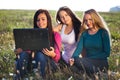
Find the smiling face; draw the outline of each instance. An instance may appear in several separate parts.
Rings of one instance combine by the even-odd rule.
[[[45,14],[46,13],[40,13],[37,18],[37,26],[40,28],[47,28],[47,18]]]
[[[93,22],[92,18],[90,14],[85,14],[84,19],[85,24],[86,24],[89,29],[93,28]]]
[[[61,10],[59,14],[61,21],[65,24],[70,24],[72,21],[71,17],[68,15],[66,11],[62,10],[62,12]]]

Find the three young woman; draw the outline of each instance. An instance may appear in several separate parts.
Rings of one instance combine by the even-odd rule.
[[[35,66],[36,69],[38,66],[39,61],[40,63],[40,73],[44,79],[46,73],[45,72],[45,68],[49,58],[52,65],[51,66],[60,60],[61,41],[61,37],[62,39],[64,53],[62,53],[62,58],[67,64],[74,65],[80,70],[86,70],[86,72],[91,73],[92,73],[104,70],[105,68],[107,71],[108,67],[108,62],[107,58],[109,57],[110,53],[110,36],[109,31],[106,26],[105,26],[103,21],[99,14],[93,9],[86,11],[85,12],[83,20],[82,27],[81,26],[81,22],[75,15],[68,7],[64,6],[59,9],[56,16],[56,19],[59,24],[58,26],[54,28],[54,31],[58,31],[57,32],[53,32],[52,27],[52,23],[50,15],[48,11],[43,9],[39,9],[38,12],[37,10],[34,16],[34,28],[48,28],[50,37],[50,43],[51,47],[49,48],[52,50],[44,49],[42,51],[38,51],[35,53],[35,57],[34,57],[37,64]],[[29,52],[22,51],[22,49],[18,49],[17,51],[16,49],[16,53],[19,53],[20,57],[17,61],[17,70],[20,71],[20,75],[23,76],[25,73],[23,69],[22,70],[23,60],[28,61],[28,54]],[[89,28],[83,32],[80,37],[80,39],[79,39],[80,29],[84,27],[85,27]],[[84,57],[82,58],[79,57],[80,54],[84,49],[86,53]],[[60,38],[60,36],[58,32],[60,32],[61,36]],[[78,41],[79,40],[79,43]],[[83,68],[84,66],[84,69]]]

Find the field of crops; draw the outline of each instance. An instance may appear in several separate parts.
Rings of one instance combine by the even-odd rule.
[[[33,24],[33,18],[35,11],[36,10],[0,10],[0,78],[1,80],[1,76],[6,76],[10,74],[8,73],[13,73],[14,71],[14,59],[15,57],[14,50],[15,44],[14,46],[13,34],[12,32],[13,28],[32,28]],[[112,75],[116,77],[112,80],[116,80],[120,79],[120,13],[114,13],[104,12],[100,12],[101,15],[105,20],[110,30],[111,34],[112,41],[111,54],[109,58],[109,69]],[[56,24],[55,19],[55,17],[56,11],[50,11],[51,17],[52,17],[53,25],[55,25]],[[76,15],[82,20],[82,16],[83,12],[77,11],[75,11]]]

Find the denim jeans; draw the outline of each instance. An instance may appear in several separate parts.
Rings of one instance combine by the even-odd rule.
[[[89,74],[98,72],[104,70],[108,70],[108,61],[106,60],[98,59],[84,58],[75,58],[75,62],[74,65],[80,70],[82,70],[88,73]]]
[[[47,58],[45,57],[48,57],[41,52],[36,52],[35,57],[36,64],[35,64],[34,68],[36,68],[40,67],[40,73],[43,77],[45,74],[45,67],[47,63]],[[39,65],[39,63],[40,63],[40,64]]]
[[[35,56],[34,60],[35,58],[36,63],[34,67],[34,68],[38,68],[39,66],[40,70],[40,73],[42,77],[45,77],[46,73],[45,72],[45,68],[48,67],[50,66],[46,66],[49,64],[47,63],[50,63],[51,69],[52,70],[56,70],[57,67],[55,63],[52,59],[41,52],[36,52]],[[39,65],[39,63],[40,63],[40,64]],[[48,61],[49,61],[49,62],[48,62]]]
[[[19,73],[20,77],[25,77],[23,76],[27,73],[27,69],[29,58],[29,54],[25,52],[21,52],[19,55],[19,57],[16,61],[16,69],[19,70],[20,74]]]

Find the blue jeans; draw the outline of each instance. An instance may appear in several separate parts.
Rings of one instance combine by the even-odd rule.
[[[75,63],[74,64],[81,72],[81,70],[87,72],[89,74],[98,72],[104,70],[108,70],[108,61],[106,60],[98,59],[84,58],[75,58]]]
[[[34,68],[38,68],[39,65],[40,68],[40,74],[43,76],[45,76],[45,67],[47,63],[47,56],[45,55],[41,52],[38,52],[35,54],[35,58],[34,58],[36,62],[35,66],[34,67]],[[41,64],[38,64],[39,63]]]
[[[20,74],[19,73],[20,77],[24,77],[24,76],[27,72],[28,63],[29,59],[29,54],[25,52],[23,52],[19,54],[19,57],[16,61],[16,69],[19,70]]]
[[[35,59],[36,63],[34,67],[34,68],[38,68],[39,65],[40,69],[40,75],[41,73],[42,77],[45,77],[46,72],[45,74],[45,68],[49,66],[46,65],[48,65],[48,61],[49,61],[51,70],[54,71],[58,68],[57,67],[55,63],[52,59],[41,52],[37,52],[35,55]],[[38,64],[39,62],[40,64],[41,65]]]

